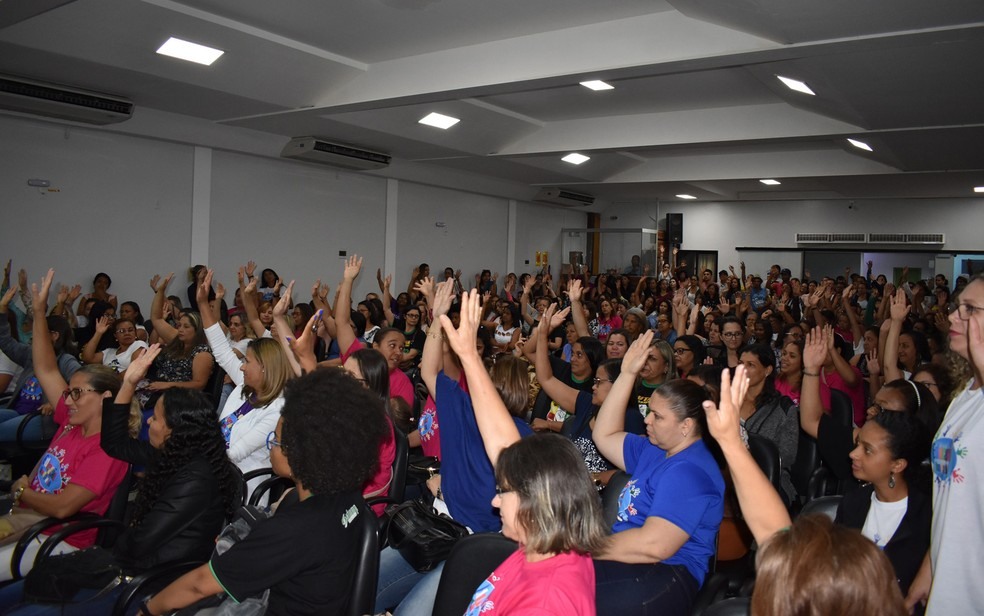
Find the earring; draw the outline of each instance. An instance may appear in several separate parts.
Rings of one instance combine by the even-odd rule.
[[[893,489],[894,487],[895,489],[896,484],[894,476],[894,471],[891,471],[888,483],[888,487]]]

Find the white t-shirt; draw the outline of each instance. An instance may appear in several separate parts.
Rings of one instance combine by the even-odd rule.
[[[871,504],[861,534],[870,539],[880,548],[884,548],[894,535],[907,511],[908,505],[908,497],[895,502],[881,502],[873,491],[871,497]]]
[[[934,475],[934,487],[931,556],[933,571],[933,583],[926,615],[937,616],[972,613],[984,605],[984,490],[984,390],[967,387],[951,404],[933,442],[930,456]]]
[[[139,348],[147,349],[149,345],[145,342],[140,340],[136,340],[121,354],[117,354],[117,349],[113,348],[107,348],[102,353],[102,364],[111,367],[118,372],[124,372],[130,364],[132,356]]]
[[[11,380],[4,393],[14,393],[19,375],[22,369],[22,367],[15,363],[0,350],[0,374],[11,375]]]

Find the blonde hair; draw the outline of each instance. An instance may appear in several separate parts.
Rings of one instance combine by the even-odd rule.
[[[281,395],[287,382],[294,376],[291,366],[284,350],[280,343],[270,338],[261,338],[250,341],[246,350],[252,350],[258,362],[263,367],[263,378],[262,391],[256,391],[244,384],[243,391],[244,396],[255,396],[256,402],[259,406],[265,406]]]
[[[525,415],[529,405],[529,381],[527,364],[525,360],[521,360],[512,355],[503,355],[496,359],[490,370],[490,376],[497,392],[511,415],[521,417]]]

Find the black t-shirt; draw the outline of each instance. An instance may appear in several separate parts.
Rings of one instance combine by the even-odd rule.
[[[573,376],[570,364],[556,357],[550,356],[549,358],[554,377],[565,384],[580,391],[590,391],[593,386],[593,380],[589,378],[582,382],[576,381]],[[537,396],[533,408],[532,419],[538,418],[546,419],[551,410],[552,401],[548,395],[541,389]],[[563,409],[572,413],[575,409]]]
[[[358,558],[361,521],[358,516],[372,515],[365,507],[360,493],[356,492],[327,496],[313,495],[306,500],[280,509],[274,516],[257,524],[246,538],[210,562],[211,571],[225,591],[238,602],[259,594],[267,588],[271,589],[267,614],[315,615],[344,613],[350,595],[354,569],[353,564]]]
[[[626,410],[625,427],[625,431],[631,434],[646,435],[645,417],[649,411],[649,405],[650,399],[653,393],[660,385],[649,385],[641,381],[636,386],[630,399]]]
[[[413,349],[415,349],[419,352],[413,361],[413,365],[418,365],[421,358],[422,352],[426,337],[426,335],[419,328],[410,333],[404,331],[403,334],[405,338],[403,348],[404,357]]]

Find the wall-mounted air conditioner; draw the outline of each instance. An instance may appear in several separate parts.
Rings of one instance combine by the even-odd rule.
[[[348,145],[335,143],[315,137],[298,137],[290,140],[283,148],[281,156],[356,170],[372,170],[387,167],[391,159],[390,155],[371,151]]]
[[[132,116],[134,106],[132,102],[120,97],[31,80],[13,76],[0,75],[0,108],[16,111],[92,124],[101,125],[123,122]]]
[[[852,243],[864,243],[867,236],[863,233],[795,233],[795,243],[808,244]]]
[[[534,201],[569,207],[591,206],[595,201],[595,197],[587,194],[578,193],[558,188],[543,188],[534,196]]]

